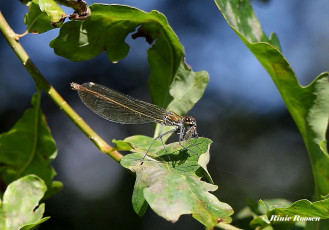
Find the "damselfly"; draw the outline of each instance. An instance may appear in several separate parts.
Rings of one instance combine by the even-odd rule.
[[[197,125],[195,119],[190,116],[181,116],[171,111],[167,111],[163,108],[140,100],[138,100],[96,83],[89,82],[81,85],[75,83],[71,83],[72,89],[77,90],[82,101],[86,106],[100,116],[111,121],[124,124],[134,124],[157,123],[167,126],[173,126],[174,128],[161,134],[155,138],[153,140],[151,144],[148,148],[144,156],[145,157],[156,139],[160,139],[163,146],[164,146],[162,138],[166,135],[176,132],[179,136],[179,144],[185,149],[189,150],[182,145],[182,141],[186,141],[191,138],[198,137],[197,130],[196,131]]]

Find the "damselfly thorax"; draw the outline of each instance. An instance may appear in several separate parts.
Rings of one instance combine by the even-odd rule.
[[[124,124],[134,124],[157,123],[167,126],[173,126],[173,129],[159,135],[158,137],[154,138],[151,144],[147,150],[144,157],[146,156],[154,142],[158,139],[160,139],[163,146],[164,146],[162,138],[166,135],[176,132],[179,136],[179,143],[183,148],[188,149],[182,145],[182,141],[186,141],[191,138],[198,137],[197,130],[197,125],[195,119],[190,116],[181,116],[173,112],[164,109],[160,107],[131,97],[118,92],[114,90],[98,84],[90,82],[80,85],[75,83],[71,83],[71,87],[75,90],[77,90],[82,101],[87,107],[100,116],[111,121]]]

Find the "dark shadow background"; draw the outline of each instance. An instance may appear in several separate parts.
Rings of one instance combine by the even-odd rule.
[[[313,184],[311,170],[304,144],[273,83],[268,75],[253,56],[228,26],[212,1],[184,1],[170,0],[146,1],[129,0],[125,1],[104,1],[104,3],[115,3],[132,5],[147,11],[155,9],[164,13],[185,48],[187,63],[196,71],[205,70],[209,73],[210,81],[204,96],[189,113],[197,119],[200,134],[213,140],[209,170],[219,188],[215,193],[220,200],[229,204],[238,212],[246,205],[248,198],[256,200],[281,197],[295,201],[302,198],[312,199]],[[52,162],[57,174],[55,179],[64,182],[64,188],[60,193],[46,201],[46,216],[51,216],[50,220],[41,225],[39,229],[94,229],[203,229],[203,227],[189,215],[184,216],[175,224],[167,222],[149,209],[143,218],[139,217],[132,210],[131,199],[134,182],[134,177],[112,160],[100,152],[95,147],[45,95],[41,104],[58,147],[58,157]],[[141,38],[135,41],[128,37],[127,42],[132,46],[128,57],[117,64],[110,63],[104,54],[86,62],[74,63],[55,55],[48,44],[59,33],[57,29],[40,35],[28,35],[19,40],[37,66],[48,80],[86,121],[106,140],[120,139],[137,134],[152,135],[153,126],[122,125],[106,121],[89,111],[81,102],[76,93],[70,89],[69,83],[73,81],[79,83],[90,81],[100,83],[140,99],[150,101],[148,94],[147,81],[149,73],[146,58],[147,43]],[[329,5],[326,0],[320,0],[311,2],[296,0],[275,0],[270,1],[253,1],[253,6],[265,32],[269,35],[273,30],[277,33],[285,56],[295,71],[301,84],[306,85],[322,72],[328,70],[329,58],[329,13]],[[0,132],[6,132],[30,105],[30,99],[35,90],[33,81],[11,50],[2,36],[0,36]],[[0,1],[0,9],[16,33],[23,33],[25,29],[23,22],[26,7],[17,1]],[[87,1],[88,5],[94,1]]]

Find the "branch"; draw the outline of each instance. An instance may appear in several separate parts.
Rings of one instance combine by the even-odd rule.
[[[92,130],[86,122],[73,110],[55,89],[50,85],[30,59],[26,52],[23,48],[18,41],[19,36],[10,27],[0,11],[0,28],[1,32],[14,52],[22,63],[26,69],[30,74],[35,82],[37,87],[43,90],[55,103],[58,107],[64,111],[64,112],[83,133],[96,145],[99,150],[113,158],[118,163],[122,157],[122,155],[112,147],[105,142],[96,132]]]

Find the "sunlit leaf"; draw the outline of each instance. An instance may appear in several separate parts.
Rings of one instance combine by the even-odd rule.
[[[137,153],[129,154],[122,158],[121,164],[136,174],[136,181],[132,200],[135,211],[140,215],[144,213],[148,203],[156,213],[169,221],[175,222],[182,214],[190,214],[207,227],[214,227],[218,222],[229,223],[231,220],[230,216],[234,212],[229,205],[221,202],[213,195],[210,192],[217,190],[217,186],[208,183],[201,180],[201,176],[205,176],[205,171],[198,162],[200,156],[209,155],[209,148],[211,141],[205,138],[191,139],[187,142],[182,142],[183,148],[178,142],[164,146],[160,143],[156,143],[156,147],[152,147],[146,157],[144,158],[146,150],[152,141],[151,138],[138,136],[124,140],[135,146]]]
[[[270,75],[278,90],[287,108],[294,120],[304,140],[309,156],[313,171],[315,186],[315,195],[316,199],[321,199],[329,194],[329,158],[327,148],[326,132],[328,127],[329,113],[329,90],[328,73],[323,73],[314,79],[309,85],[304,87],[299,84],[295,75],[289,64],[280,51],[279,43],[277,38],[273,33],[268,40],[262,29],[251,7],[249,1],[229,0],[214,0],[229,25],[256,57]],[[327,229],[328,221],[320,225],[316,222],[316,229]],[[325,203],[319,203],[321,207]],[[308,226],[313,225],[309,221]],[[310,210],[307,211],[311,214]]]
[[[298,82],[294,73],[289,64],[279,49],[277,39],[273,34],[269,40],[262,30],[260,25],[250,5],[249,1],[229,0],[214,0],[227,22],[240,38],[256,57],[267,71],[277,87],[287,108],[292,116],[303,138],[308,151],[313,170],[315,185],[315,196],[318,197],[329,194],[329,157],[326,150],[323,149],[327,142],[325,134],[328,127],[329,113],[329,90],[328,73],[323,73],[316,77],[314,81],[307,86],[301,86]]]
[[[209,80],[208,75],[205,71],[194,72],[190,69],[182,62],[177,70],[172,82],[168,89],[171,100],[169,104],[164,106],[167,110],[175,112],[180,115],[186,114],[198,101],[202,96],[207,85]],[[162,81],[157,78],[156,76],[161,73],[156,73],[152,75],[149,81],[149,87],[151,92],[154,92],[153,95],[158,95],[158,81]],[[162,133],[169,131],[172,127],[164,126],[159,124],[156,126],[156,130],[154,136],[157,136]],[[161,68],[154,71],[158,71],[161,72]],[[156,100],[160,101],[161,97]]]
[[[0,229],[5,230],[13,230],[20,229],[24,227],[24,229],[29,229],[43,222],[49,218],[47,217],[42,219],[43,215],[45,206],[39,203],[47,189],[47,187],[43,181],[38,177],[34,175],[28,175],[10,183],[5,192],[1,201],[0,212]]]
[[[54,0],[33,0],[27,3],[28,8],[28,12],[25,16],[25,23],[28,27],[27,30],[32,33],[42,33],[60,26],[60,21],[66,17],[65,12],[58,6]]]

